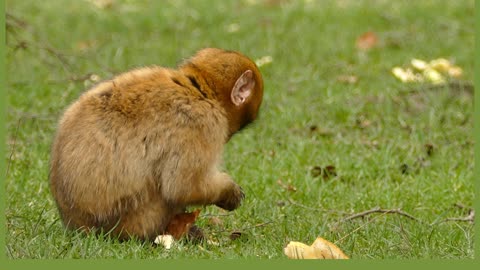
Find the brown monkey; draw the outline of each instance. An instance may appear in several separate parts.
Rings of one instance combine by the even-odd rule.
[[[234,210],[239,206],[244,196],[242,190],[229,175],[219,170],[223,146],[233,134],[256,119],[263,95],[263,79],[255,63],[238,52],[209,48],[201,50],[174,70],[155,66],[132,70],[99,84],[86,92],[66,110],[60,121],[57,133],[52,146],[50,170],[50,186],[64,224],[70,229],[97,230],[110,231],[122,240],[133,236],[142,239],[151,239],[164,232],[172,217],[185,211],[186,207],[192,205],[216,205],[227,210]]]

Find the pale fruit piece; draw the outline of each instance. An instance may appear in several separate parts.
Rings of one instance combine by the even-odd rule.
[[[307,245],[300,242],[296,242],[292,241],[284,248],[284,252],[286,256],[292,259],[317,259],[314,256],[312,247]]]
[[[418,70],[422,71],[430,67],[429,66],[425,61],[418,59],[412,59],[411,62],[412,67],[413,67]]]
[[[438,59],[431,60],[429,64],[431,68],[432,68],[440,72],[448,72],[452,65],[451,64],[447,59],[442,58],[438,58]]]
[[[427,69],[423,71],[423,74],[426,79],[435,84],[437,84],[444,83],[445,81],[444,77],[437,71],[433,69]]]
[[[461,77],[463,73],[463,71],[460,67],[456,66],[452,66],[448,71],[449,76],[456,78]]]
[[[274,61],[272,57],[267,55],[255,60],[255,64],[259,67],[269,64]]]
[[[392,70],[393,75],[401,81],[405,83],[406,82],[422,81],[424,79],[420,76],[418,76],[415,74],[413,72],[410,68],[408,68],[405,70],[400,67],[394,67]]]
[[[324,239],[319,237],[315,241],[312,245],[312,247],[316,256],[319,256],[325,259],[348,259],[349,257],[344,254],[342,250],[332,243]]]
[[[165,249],[169,250],[171,247],[174,241],[174,237],[171,235],[158,235],[154,241],[154,243],[160,245],[160,244],[163,245]]]
[[[407,80],[407,75],[405,71],[402,68],[398,67],[394,67],[392,70],[393,75],[397,78],[403,82],[406,82]]]
[[[311,246],[309,246],[300,242],[296,242],[292,241],[284,248],[284,252],[286,256],[292,259],[349,259],[337,246],[330,242],[320,237],[319,236]]]

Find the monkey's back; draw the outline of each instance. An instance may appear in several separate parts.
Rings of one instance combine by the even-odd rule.
[[[171,78],[182,79],[182,75],[173,70],[152,67],[131,71],[104,82],[86,92],[66,110],[59,124],[58,130],[52,147],[50,173],[51,189],[65,223],[73,228],[86,227],[111,227],[123,214],[139,210],[147,204],[157,204],[156,210],[167,221],[171,215],[180,209],[168,209],[169,203],[165,197],[165,186],[171,186],[169,176],[175,168],[175,159],[186,153],[179,153],[177,149],[187,149],[191,158],[184,162],[200,162],[204,159],[208,160],[217,159],[227,135],[225,112],[217,102],[207,99],[191,88],[179,85]],[[196,151],[201,152],[207,156],[195,156]]]

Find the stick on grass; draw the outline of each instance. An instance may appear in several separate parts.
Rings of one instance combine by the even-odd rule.
[[[343,222],[362,217],[372,214],[377,213],[394,214],[398,214],[400,215],[416,221],[421,222],[420,220],[410,214],[407,213],[403,211],[399,208],[395,209],[383,209],[379,207],[375,207],[375,208],[369,210],[354,214],[345,218],[341,220]]]

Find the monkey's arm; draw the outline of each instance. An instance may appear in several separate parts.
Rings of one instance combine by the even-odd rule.
[[[226,119],[220,114],[220,110],[212,109],[210,104],[204,103],[197,103],[195,107],[182,106],[177,110],[175,126],[169,130],[175,130],[176,136],[171,136],[168,141],[168,145],[164,145],[164,155],[160,178],[162,195],[167,202],[176,205],[206,205],[215,204],[227,210],[232,210],[238,207],[244,196],[241,189],[228,174],[222,172],[218,169],[227,135],[227,126]]]
[[[229,175],[218,170],[215,161],[208,161],[208,159],[196,160],[187,154],[170,159],[166,167],[172,165],[176,168],[163,174],[162,190],[162,194],[166,201],[175,205],[209,205],[214,204],[227,210],[233,210],[239,207],[244,195],[242,190],[239,185],[234,182]]]

